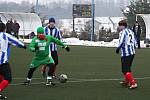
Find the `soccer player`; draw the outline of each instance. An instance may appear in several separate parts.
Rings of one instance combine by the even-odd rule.
[[[37,36],[34,37],[31,42],[29,46],[29,49],[33,52],[35,52],[35,57],[33,58],[31,63],[30,66],[27,77],[27,79],[24,83],[24,85],[29,85],[31,81],[32,77],[33,74],[36,69],[42,65],[45,65],[49,67],[47,78],[46,86],[47,85],[55,85],[52,81],[52,76],[53,76],[51,72],[52,69],[54,65],[54,61],[49,52],[49,46],[51,43],[52,42],[53,42],[64,47],[67,51],[70,51],[70,48],[62,43],[61,41],[53,37],[48,35],[44,35],[44,29],[43,27],[39,27],[37,30]]]
[[[3,90],[7,87],[10,82],[11,82],[12,78],[10,66],[8,62],[8,61],[10,54],[10,44],[14,44],[13,45],[21,48],[25,48],[26,50],[26,46],[23,44],[25,43],[23,43],[16,38],[12,36],[9,34],[5,33],[6,29],[6,27],[4,23],[0,23],[0,99],[6,99],[7,97],[1,94]]]
[[[119,31],[120,29],[119,38],[119,44],[116,50],[117,55],[121,49],[121,55],[122,71],[123,75],[124,73],[125,80],[119,83],[123,84],[121,85],[125,85],[127,86],[128,84],[130,89],[134,89],[137,88],[137,83],[133,76],[131,71],[131,67],[134,57],[135,53],[136,41],[134,36],[134,32],[132,31],[128,28],[127,27],[127,22],[124,20],[123,20],[119,22]]]
[[[55,26],[55,19],[54,18],[50,18],[49,21],[49,22],[45,29],[45,34],[48,35],[52,36],[60,40],[62,39],[62,36],[59,29]],[[54,60],[55,64],[52,68],[51,72],[53,75],[54,78],[56,75],[55,76],[56,72],[55,74],[56,70],[56,66],[58,65],[58,59],[57,48],[57,44],[53,42],[50,44],[50,48],[49,51],[50,49],[49,53],[51,53],[51,55]],[[43,76],[46,76],[44,75],[45,73],[45,68],[47,68],[43,66],[42,69]]]

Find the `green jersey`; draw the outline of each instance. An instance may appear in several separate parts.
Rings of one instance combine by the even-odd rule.
[[[54,62],[51,56],[49,56],[50,53],[49,52],[50,46],[49,46],[52,42],[57,43],[55,44],[62,46],[66,46],[61,41],[51,36],[47,35],[44,40],[41,40],[36,36],[33,38],[29,46],[29,49],[33,52],[35,52],[35,56],[32,60],[32,62],[30,66],[31,67],[38,67],[43,64],[47,64],[52,63]]]

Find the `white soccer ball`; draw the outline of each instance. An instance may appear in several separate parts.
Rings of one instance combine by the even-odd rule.
[[[59,77],[60,84],[61,83],[66,83],[68,79],[67,75],[65,74],[61,74]]]

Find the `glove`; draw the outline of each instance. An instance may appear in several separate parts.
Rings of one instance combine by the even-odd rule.
[[[121,49],[117,48],[116,50],[116,54],[119,54],[119,50]]]
[[[23,48],[26,49],[27,48],[26,45],[22,46],[23,45],[18,45],[19,48]]]
[[[25,44],[23,47],[25,50],[27,48]]]
[[[68,53],[70,50],[70,49],[67,45],[65,48]]]

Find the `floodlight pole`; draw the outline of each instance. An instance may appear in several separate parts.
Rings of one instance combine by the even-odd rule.
[[[36,10],[35,11],[38,16],[39,14],[39,7],[38,0],[36,0]]]
[[[91,41],[95,40],[93,39],[94,33],[94,23],[95,11],[94,0],[92,0],[92,28],[91,37]]]

